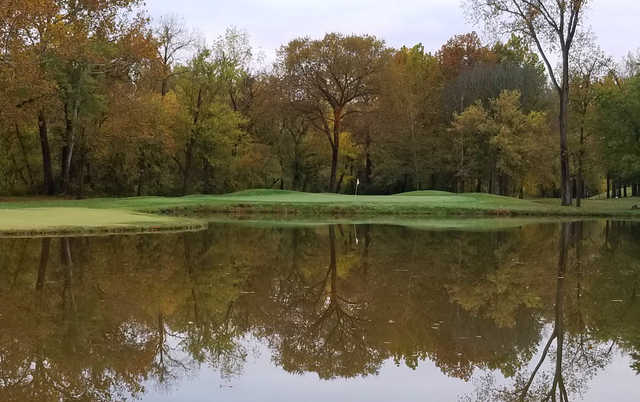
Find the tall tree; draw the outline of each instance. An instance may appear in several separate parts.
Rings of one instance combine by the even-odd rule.
[[[570,106],[574,122],[572,132],[576,134],[577,150],[574,157],[577,170],[576,177],[576,206],[580,207],[585,194],[585,160],[587,152],[587,143],[592,134],[593,130],[589,130],[589,116],[593,110],[597,95],[597,82],[610,70],[613,63],[611,59],[605,55],[603,51],[595,45],[591,40],[576,49],[572,57],[572,68],[570,72],[570,77],[573,89],[570,98]]]
[[[362,142],[371,144],[366,151],[370,156],[373,167],[371,168],[376,188],[391,191],[421,190],[427,188],[430,175],[439,161],[438,155],[432,152],[437,131],[442,127],[441,98],[443,79],[443,73],[437,57],[425,52],[422,45],[418,44],[411,48],[404,47],[394,52],[383,71],[380,87],[380,95],[376,101],[374,110],[366,116],[373,122],[363,127]]]
[[[173,71],[176,64],[184,54],[194,45],[195,41],[193,37],[188,31],[183,23],[176,16],[170,15],[161,18],[155,30],[155,35],[158,42],[157,52],[160,60],[161,76],[161,94],[163,97],[168,93],[170,79],[178,73]]]
[[[345,35],[337,33],[330,33],[320,40],[305,38],[295,39],[280,49],[277,62],[277,66],[288,83],[299,90],[299,97],[308,101],[312,107],[310,111],[315,117],[313,121],[317,129],[325,134],[331,147],[332,154],[328,190],[332,192],[338,191],[336,178],[340,151],[340,143],[344,119],[348,116],[359,111],[360,106],[370,101],[378,91],[376,79],[384,64],[386,49],[383,42],[372,36]]]
[[[488,28],[504,32],[510,32],[524,35],[534,43],[546,66],[553,86],[557,93],[560,101],[559,116],[560,158],[561,170],[561,201],[563,206],[570,206],[572,202],[570,180],[570,173],[568,139],[570,76],[570,56],[588,0],[468,0],[469,11],[476,20],[483,20]],[[560,50],[561,71],[557,73],[552,66],[551,53],[557,49]]]

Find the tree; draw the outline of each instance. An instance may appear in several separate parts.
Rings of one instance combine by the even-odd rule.
[[[576,206],[580,208],[582,199],[585,195],[585,159],[588,148],[587,143],[593,133],[589,128],[589,116],[592,112],[597,95],[597,88],[596,83],[611,69],[612,61],[592,42],[588,42],[576,49],[571,58],[572,69],[570,75],[571,84],[573,88],[570,98],[570,107],[575,119],[574,128],[578,135],[578,144],[575,159],[577,167],[576,184]]]
[[[169,80],[177,74],[173,69],[182,56],[193,46],[195,41],[193,37],[187,30],[182,22],[175,16],[163,16],[160,20],[158,25],[155,30],[155,35],[158,42],[157,52],[160,60],[161,68],[161,94],[164,98],[169,89]]]
[[[322,140],[322,138],[312,135],[312,123],[309,115],[304,112],[307,108],[296,101],[295,88],[289,87],[278,75],[264,74],[258,78],[254,90],[254,97],[250,113],[253,135],[256,141],[269,147],[271,153],[277,160],[279,171],[272,178],[273,185],[279,184],[281,189],[291,189],[301,191],[306,191],[317,188],[316,183],[317,172],[323,169],[327,157],[323,153],[318,154],[314,141]]]
[[[487,26],[500,32],[509,32],[522,34],[534,43],[546,66],[553,86],[559,96],[559,123],[562,206],[568,206],[572,204],[571,194],[568,140],[570,77],[570,56],[588,0],[468,0],[469,12],[473,12],[476,20],[483,20]],[[560,49],[561,59],[561,73],[556,73],[551,64],[551,54],[555,49]]]
[[[358,112],[360,107],[370,101],[378,91],[376,79],[385,61],[386,50],[383,42],[372,36],[361,36],[330,33],[321,40],[312,40],[308,38],[295,39],[279,50],[277,65],[288,85],[298,89],[298,99],[308,101],[310,108],[309,113],[314,117],[313,121],[318,131],[325,134],[331,147],[332,154],[328,190],[332,192],[339,191],[336,180],[340,147],[340,143],[344,119],[350,115]]]
[[[490,100],[488,109],[478,102],[455,116],[450,131],[453,135],[454,147],[455,151],[452,156],[457,178],[461,181],[461,191],[464,191],[465,182],[474,179],[481,183],[484,176],[488,178],[490,193],[496,187],[502,195],[517,193],[523,196],[527,175],[534,171],[534,167],[544,166],[543,159],[548,150],[548,125],[544,113],[533,111],[527,114],[522,112],[520,102],[520,93],[516,91],[503,91],[499,97]]]
[[[640,182],[640,75],[626,80],[616,79],[609,77],[598,87],[596,98],[596,104],[591,120],[594,131],[601,134],[602,150],[603,159],[607,170],[614,183],[614,197],[623,196],[627,183],[633,183],[634,194],[638,194],[638,182]]]
[[[178,166],[181,174],[181,193],[186,194],[191,191],[194,172],[201,171],[205,180],[201,184],[204,192],[211,192],[213,184],[209,181],[214,175],[214,170],[223,169],[227,174],[220,174],[221,179],[231,180],[232,162],[237,141],[242,135],[245,121],[242,115],[231,108],[225,97],[226,83],[223,79],[228,72],[224,60],[214,57],[210,49],[202,48],[193,57],[178,81],[176,89],[179,100],[189,117],[186,130],[174,132],[177,147],[174,159]]]
[[[438,131],[442,128],[441,98],[443,82],[443,72],[437,57],[425,52],[423,45],[419,44],[411,48],[403,47],[392,54],[381,75],[380,93],[370,113],[358,115],[358,120],[364,120],[354,133],[363,137],[360,141],[365,147],[368,169],[373,177],[375,188],[386,192],[394,191],[421,190],[427,188],[429,175],[433,172],[440,161],[439,156],[433,152]]]
[[[488,47],[483,46],[476,32],[471,33],[456,35],[447,41],[442,47],[438,53],[438,57],[443,68],[443,72],[448,80],[456,77],[466,70],[478,64],[485,63],[491,63],[495,61],[495,56]]]

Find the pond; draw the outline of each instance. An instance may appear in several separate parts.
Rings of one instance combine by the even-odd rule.
[[[515,225],[488,232],[483,225],[436,231],[428,225],[216,223],[205,232],[155,235],[25,239],[0,239],[0,401],[114,400],[171,401],[461,401],[542,400],[552,392],[566,394],[568,400],[640,401],[637,373],[640,366],[640,223],[611,220]]]

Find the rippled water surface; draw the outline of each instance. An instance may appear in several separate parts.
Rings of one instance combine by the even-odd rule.
[[[457,230],[427,230],[428,225],[324,225],[212,224],[207,232],[181,234],[40,239],[0,239],[0,401],[119,401],[123,400],[168,401],[536,401],[563,393],[569,400],[606,401],[638,401],[640,392],[640,223],[590,221],[516,226],[489,232],[486,225],[457,225]]]

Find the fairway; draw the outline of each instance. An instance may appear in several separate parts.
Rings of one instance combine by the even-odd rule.
[[[292,220],[314,217],[349,220],[382,217],[399,221],[424,217],[444,219],[461,216],[550,217],[608,217],[631,218],[640,217],[640,211],[630,209],[640,201],[636,198],[613,200],[586,200],[582,208],[559,206],[559,199],[527,200],[494,195],[473,193],[457,194],[438,191],[425,191],[379,196],[359,196],[332,194],[317,194],[275,190],[249,190],[225,195],[196,195],[181,197],[144,197],[73,200],[56,199],[15,201],[0,203],[0,232],[5,234],[18,233],[90,233],[120,231],[178,230],[204,226],[206,219],[202,221],[183,217],[204,217],[221,214],[233,218],[259,215],[261,219]]]
[[[0,234],[22,233],[27,234],[33,234],[66,233],[70,232],[77,233],[86,232],[90,233],[103,232],[138,231],[184,229],[188,229],[194,226],[199,226],[197,222],[189,220],[175,218],[166,216],[145,214],[132,211],[113,209],[102,209],[58,207],[56,208],[35,208],[14,210],[0,209]]]

